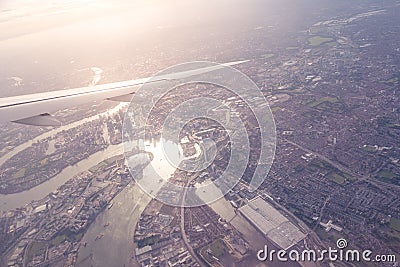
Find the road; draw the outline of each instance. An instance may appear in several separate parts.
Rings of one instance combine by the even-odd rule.
[[[287,139],[282,139],[283,141],[292,145],[308,153],[310,153],[322,160],[328,163],[337,169],[344,173],[350,174],[360,182],[364,181],[369,183],[387,192],[392,195],[396,194],[398,189],[399,189],[399,186],[393,184],[389,184],[384,182],[379,181],[370,177],[370,175],[361,175],[348,168],[337,162],[335,162],[331,160],[325,156],[317,152],[311,150],[305,147]],[[391,192],[390,188],[391,189],[395,189],[397,191],[395,192]]]
[[[283,139],[283,141],[292,145],[308,153],[310,153],[324,161],[328,163],[337,169],[344,173],[350,174],[355,177],[358,178],[365,178],[356,173],[345,166],[331,160],[325,156],[309,149],[305,147],[287,139]]]
[[[184,213],[185,209],[184,204],[187,192],[188,187],[192,180],[193,181],[198,176],[198,172],[197,175],[191,176],[186,183],[185,188],[182,195],[182,199],[180,213],[180,221],[181,235],[183,240],[186,247],[189,252],[199,265],[203,267],[207,267],[203,262],[197,255],[189,243],[189,241],[186,234],[184,224],[185,226],[185,217]]]

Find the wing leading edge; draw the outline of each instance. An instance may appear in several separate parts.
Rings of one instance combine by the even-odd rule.
[[[55,91],[17,96],[0,98],[0,123],[9,122],[15,122],[25,124],[43,126],[56,126],[60,123],[50,115],[59,110],[65,109],[83,104],[91,101],[102,100],[126,101],[130,99],[130,96],[136,92],[142,84],[150,82],[155,83],[167,82],[174,79],[185,78],[196,75],[217,70],[226,66],[231,66],[243,63],[249,60],[226,63],[219,65],[164,75],[153,78],[146,78],[86,87]]]

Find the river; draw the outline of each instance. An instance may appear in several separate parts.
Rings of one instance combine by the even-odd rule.
[[[112,200],[113,206],[109,209],[107,209],[99,215],[89,228],[82,240],[82,244],[86,242],[86,246],[81,246],[79,250],[77,265],[79,267],[102,266],[106,267],[111,266],[133,266],[132,258],[134,250],[133,247],[133,238],[136,224],[139,219],[142,212],[151,200],[151,197],[142,191],[136,183],[131,183]],[[96,238],[100,235],[100,239]]]
[[[13,194],[0,194],[0,211],[7,211],[13,209],[19,208],[24,206],[32,201],[39,200],[46,196],[57,189],[72,177],[96,165],[105,159],[124,153],[122,145],[111,145],[105,149],[94,154],[72,166],[69,166],[61,171],[60,173],[47,181],[29,190]],[[0,158],[0,166],[20,152],[28,148],[38,141],[54,136],[59,133],[79,126],[85,123],[99,119],[101,116],[105,116],[119,111],[126,104],[120,104],[115,107],[107,111],[57,128],[44,133],[31,140],[21,144]],[[49,149],[45,154],[52,153],[54,142],[50,142]],[[108,132],[103,134],[105,140],[109,140]]]
[[[114,113],[118,111],[126,105],[122,103],[111,109],[102,113],[71,123],[67,125],[62,126],[46,132],[30,140],[19,145],[14,148],[9,152],[1,157],[0,158],[0,167],[8,160],[22,151],[28,148],[38,141],[54,136],[59,133],[79,126],[85,123],[93,121],[98,119],[102,116],[106,116],[110,114]]]
[[[78,253],[77,266],[81,267],[92,266],[106,267],[113,266],[133,266],[134,257],[133,238],[136,225],[142,212],[152,199],[150,195],[144,192],[140,186],[146,188],[144,181],[153,181],[155,177],[161,177],[166,180],[175,172],[175,168],[166,159],[161,144],[161,140],[153,140],[150,142],[145,142],[146,151],[153,153],[152,163],[146,166],[143,170],[143,178],[140,185],[134,181],[125,188],[114,198],[112,207],[101,213],[91,225],[83,238],[81,243],[86,245],[81,246]],[[140,161],[146,161],[146,159],[141,157],[138,154],[128,159],[128,163],[135,165]],[[164,149],[178,151],[176,144],[172,147],[172,143],[168,142],[164,142]],[[154,192],[158,192],[163,183],[151,183]]]
[[[82,244],[78,252],[77,266],[81,267],[98,266],[102,267],[115,266],[135,266],[133,238],[136,226],[141,214],[152,198],[140,188],[136,182],[132,182],[117,195],[112,201],[113,205],[98,215],[94,222],[90,225],[81,242]],[[123,153],[123,144],[110,146],[105,149],[94,154],[74,165],[68,167],[51,179],[29,190],[14,194],[0,195],[0,210],[6,211],[24,206],[34,200],[38,200],[49,194],[58,188],[72,177],[96,165],[106,159]],[[222,198],[210,205],[220,216],[233,224],[248,240],[252,240],[251,247],[255,250],[261,248],[268,242],[242,217],[237,215],[229,202]],[[154,146],[147,146],[154,156],[152,164],[143,169],[143,180],[149,180],[156,175],[160,175],[166,180],[174,172],[174,168],[166,168],[162,149],[158,146],[159,142],[155,142]],[[70,129],[97,117],[92,117],[63,127],[63,129]],[[39,140],[54,135],[58,129],[45,133],[35,139]],[[16,150],[21,151],[36,141],[32,140],[19,146]],[[9,158],[17,152],[11,151],[1,159],[0,163],[5,162],[5,156]],[[104,128],[104,139],[110,138]]]
[[[106,149],[93,154],[87,158],[81,161],[74,165],[68,167],[62,170],[59,174],[45,182],[29,190],[13,194],[0,194],[0,211],[6,211],[24,206],[32,201],[41,199],[57,189],[71,178],[76,175],[91,168],[106,159],[123,153],[122,145],[112,145]]]

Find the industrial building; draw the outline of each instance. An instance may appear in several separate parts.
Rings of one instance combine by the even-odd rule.
[[[262,233],[270,240],[282,249],[286,250],[295,245],[305,238],[307,236],[303,233],[292,223],[276,209],[260,197],[257,197],[251,200],[250,200],[248,204],[244,206],[239,209],[240,213],[247,219]]]

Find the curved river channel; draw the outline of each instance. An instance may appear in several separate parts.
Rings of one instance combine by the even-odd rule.
[[[82,240],[82,244],[78,253],[77,266],[81,267],[92,266],[108,267],[109,266],[130,266],[134,265],[133,237],[136,225],[142,212],[152,199],[148,194],[143,191],[137,183],[131,181],[112,201],[113,205],[108,209],[104,210],[89,227]],[[104,160],[123,153],[123,144],[109,146],[105,149],[94,154],[72,166],[63,169],[59,174],[47,181],[29,190],[13,194],[0,194],[0,211],[5,211],[17,208],[22,207],[34,200],[38,200],[46,196],[58,188],[71,178],[79,173],[87,170]],[[61,131],[76,127],[86,122],[97,119],[102,115],[106,115],[112,110],[53,130],[41,135],[32,140],[18,146],[7,154],[0,158],[0,166],[7,160],[30,146],[35,142],[52,136]],[[143,178],[152,177],[158,173],[162,173],[162,177],[169,177],[175,170],[175,168],[166,168],[162,151],[156,143],[151,152],[154,156],[152,163],[143,169]],[[224,205],[217,208],[218,210],[227,211],[230,206],[228,202],[224,201]],[[229,217],[234,213],[230,212]],[[99,234],[102,238],[98,239]]]
[[[113,205],[100,214],[96,219],[89,227],[83,238],[82,242],[87,244],[80,247],[77,263],[78,266],[127,266],[132,265],[133,247],[133,236],[136,224],[139,219],[142,212],[151,200],[151,197],[142,191],[136,183],[132,182],[117,195],[112,201]],[[95,153],[74,165],[63,169],[60,173],[49,180],[29,190],[13,194],[0,194],[0,211],[6,211],[22,207],[28,204],[32,201],[39,200],[57,189],[75,175],[87,170],[104,160],[123,153],[123,144],[111,145],[104,150]],[[38,141],[53,136],[63,130],[67,130],[78,126],[86,122],[98,119],[99,117],[113,111],[111,110],[101,114],[52,130],[16,147],[11,151],[0,158],[0,166],[9,159]],[[155,175],[153,168],[146,167],[143,171],[143,178]],[[159,160],[153,160],[153,166],[163,169],[163,163],[160,158]],[[176,170],[170,169],[166,175],[171,174]],[[96,238],[100,233],[103,237],[100,239]],[[113,110],[118,110],[118,106]],[[107,227],[103,226],[107,223]]]
[[[34,200],[39,200],[51,193],[71,178],[79,173],[89,169],[106,159],[123,153],[122,145],[112,145],[106,149],[93,154],[85,159],[72,166],[70,166],[64,169],[57,175],[45,182],[31,189],[17,193],[11,194],[0,194],[0,211],[7,211],[13,209],[22,207]],[[123,106],[118,104],[117,106],[105,112],[65,125],[44,133],[31,140],[19,145],[9,152],[1,157],[0,158],[0,166],[20,152],[30,147],[34,143],[52,136],[63,131],[77,127],[85,123],[96,120],[103,116],[116,112]]]
[[[132,251],[134,229],[142,211],[151,200],[135,183],[131,183],[116,196],[113,201],[114,205],[100,214],[96,219],[89,227],[82,240],[88,244],[80,247],[78,259],[78,266],[121,266],[128,265],[131,259],[133,250]],[[123,153],[123,147],[121,143],[118,145],[110,145],[105,149],[95,153],[74,165],[63,169],[60,173],[49,180],[29,190],[13,194],[0,194],[0,211],[6,211],[22,207],[33,201],[39,200],[46,196],[57,189],[71,178],[76,175],[91,168],[104,160]],[[100,117],[119,110],[122,107],[119,105],[114,108],[105,112],[52,130],[44,133],[35,138],[16,147],[8,153],[0,157],[0,166],[8,160],[20,152],[28,148],[36,142],[53,136],[62,131],[77,127],[87,122],[96,120]],[[99,233],[104,233],[104,237],[100,240],[95,241],[96,237]],[[106,229],[103,227],[106,222],[110,224]]]

